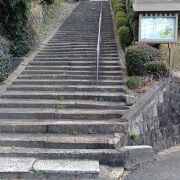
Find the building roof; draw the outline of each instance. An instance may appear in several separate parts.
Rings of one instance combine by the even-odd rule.
[[[133,5],[134,11],[143,12],[162,11],[160,12],[165,11],[180,11],[180,0],[134,0],[134,4]]]

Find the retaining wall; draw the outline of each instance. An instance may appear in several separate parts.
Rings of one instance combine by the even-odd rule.
[[[144,95],[140,99],[132,108],[128,113],[122,117],[129,122],[129,128],[128,132],[129,136],[129,140],[128,145],[133,145],[138,143],[141,144],[153,146],[155,152],[168,148],[179,143],[180,143],[180,76],[176,73],[172,73],[171,77],[152,89],[151,91]],[[136,138],[136,141],[132,140],[132,136]]]

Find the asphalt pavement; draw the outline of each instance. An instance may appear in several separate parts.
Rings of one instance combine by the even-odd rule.
[[[173,152],[168,154],[168,155],[160,157],[159,160],[154,160],[156,161],[151,162],[139,167],[131,172],[129,174],[125,179],[126,180],[180,180],[180,150],[176,151],[178,152]]]

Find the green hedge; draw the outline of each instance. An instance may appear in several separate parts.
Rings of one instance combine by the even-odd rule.
[[[131,46],[131,47],[127,49],[125,57],[126,57],[126,63],[129,76],[130,75],[145,75],[143,74],[153,75],[154,77],[167,76],[169,71],[169,70],[167,66],[163,61],[162,63],[162,54],[156,49],[148,45],[144,44],[139,44],[135,46]]]
[[[127,26],[123,26],[121,27],[120,27],[118,31],[119,39],[122,49],[125,50],[126,47],[130,45],[131,45],[132,40],[131,42],[130,32],[129,28]]]
[[[127,13],[126,13],[122,11],[117,11],[115,15],[115,19],[119,19],[122,18],[122,17],[127,18]]]
[[[114,8],[114,12],[115,16],[118,12],[124,12],[124,8],[120,5],[122,4],[115,4]],[[126,14],[126,16],[127,16],[127,15]]]
[[[126,64],[128,73],[130,76],[133,75],[143,75],[145,73],[145,69],[144,64],[148,62],[148,58],[146,53],[142,50],[137,48],[134,46],[129,48],[128,48],[125,55],[126,60]]]
[[[149,62],[145,64],[145,67],[146,71],[149,75],[153,75],[154,78],[158,78],[162,76],[168,76],[169,74],[169,70],[167,65],[163,62],[159,61],[160,62]]]
[[[124,26],[128,26],[128,19],[124,17],[120,18],[117,18],[116,21],[117,31],[120,27]]]

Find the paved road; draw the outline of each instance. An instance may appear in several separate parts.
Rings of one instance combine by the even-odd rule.
[[[138,168],[139,169],[135,170],[131,173],[129,175],[125,180],[180,180],[180,151],[176,152],[174,152],[170,154],[158,161],[153,162]]]

